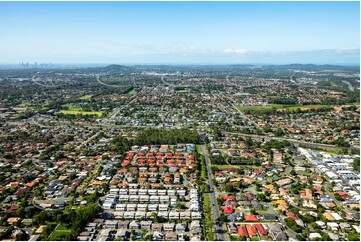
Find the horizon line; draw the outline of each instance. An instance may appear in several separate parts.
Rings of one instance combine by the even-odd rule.
[[[231,63],[208,63],[204,62],[194,63],[188,62],[190,63],[164,62],[152,62],[154,63],[146,62],[142,63],[142,62],[121,63],[113,62],[101,62],[97,63],[95,62],[87,63],[75,62],[71,63],[51,62],[26,62],[22,61],[17,63],[0,63],[1,66],[6,66],[26,64],[32,65],[36,64],[39,65],[43,64],[54,65],[85,65],[83,66],[90,65],[225,65],[223,66],[232,65],[297,65],[317,65],[315,66],[324,65],[329,65],[352,66],[360,66],[360,62],[348,63],[320,63],[304,62],[270,63],[265,62],[261,63],[237,63],[239,62]]]

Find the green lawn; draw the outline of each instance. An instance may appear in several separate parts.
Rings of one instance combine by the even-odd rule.
[[[71,110],[73,109],[66,110],[62,110],[59,112],[66,114],[74,114],[74,115],[78,114],[85,115],[96,115],[100,117],[102,114],[102,112],[96,111],[81,111],[81,107],[80,110]]]
[[[218,168],[234,168],[238,169],[243,168],[247,168],[258,169],[262,167],[263,166],[249,165],[220,165],[212,164],[210,165]]]
[[[59,224],[56,229],[57,230],[68,230],[69,229],[67,225],[63,224]]]
[[[313,109],[324,108],[330,108],[335,106],[329,105],[294,105],[292,106],[285,106],[284,110],[285,109],[292,110],[296,110],[297,108],[304,109],[308,109],[315,108]]]
[[[275,108],[279,110],[280,109],[296,110],[297,108],[304,109],[309,109],[313,108],[317,109],[323,107],[334,107],[330,105],[323,105],[319,104],[315,105],[292,105],[274,104],[269,104],[271,105],[263,106],[237,106],[237,109],[241,111],[254,110],[269,110]]]
[[[31,103],[29,102],[24,102],[16,106],[21,107],[26,107],[31,106]]]
[[[65,240],[65,236],[71,233],[71,230],[65,230],[59,231],[57,230],[53,232],[52,233],[49,237],[48,240],[51,241],[60,241]]]
[[[216,240],[215,239],[214,226],[213,218],[211,212],[211,205],[210,201],[209,194],[204,193],[202,194],[203,200],[203,210],[205,218],[204,218],[206,229],[205,227],[206,236],[207,240],[212,241]]]
[[[218,168],[240,168],[235,165],[220,165],[212,164],[210,165]]]
[[[271,105],[263,106],[237,106],[237,109],[241,111],[252,110],[265,110],[274,108],[279,109],[284,107],[286,105],[278,104],[269,104]]]
[[[202,154],[202,149],[201,145],[196,145],[196,149],[199,154]]]
[[[66,236],[71,233],[71,230],[67,228],[68,227],[64,224],[59,224],[54,230],[51,234],[48,239],[50,241],[60,241],[65,240],[65,236]]]
[[[130,94],[133,95],[138,93],[138,91],[134,89],[133,89],[126,94]]]
[[[73,105],[71,104],[64,104],[60,106],[62,107],[65,108],[63,107],[69,108],[69,109],[73,107]]]
[[[65,110],[72,111],[82,111],[82,108],[81,107],[77,107],[67,104],[61,106],[63,107],[67,107],[67,109]]]
[[[341,150],[336,150],[330,151],[328,150],[316,149],[317,152],[323,152],[327,154],[335,155],[340,154]]]
[[[69,104],[64,104],[66,105],[62,105],[62,107],[68,107],[68,109],[59,111],[64,114],[71,114],[78,115],[76,114],[87,115],[96,115],[100,117],[102,114],[102,112],[98,111],[83,111],[81,107],[75,107]]]
[[[92,96],[93,95],[85,95],[81,97],[80,96],[80,100],[84,100],[88,101],[91,100]]]
[[[186,90],[178,90],[177,92],[182,93],[186,93],[190,91]]]

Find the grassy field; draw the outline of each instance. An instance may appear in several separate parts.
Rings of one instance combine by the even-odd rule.
[[[320,105],[322,104],[316,105],[292,105],[274,104],[269,104],[271,105],[263,106],[237,106],[237,109],[241,111],[254,110],[269,110],[275,108],[278,110],[296,110],[297,108],[301,108],[299,109],[303,110],[314,108],[316,109],[320,108],[329,107],[334,107],[330,105]]]
[[[66,105],[62,105],[62,107],[67,107],[68,109],[63,110],[59,111],[64,114],[71,114],[78,115],[76,114],[85,115],[96,115],[100,117],[102,114],[102,112],[98,111],[83,111],[81,107],[75,107],[69,104],[64,104]]]
[[[71,230],[67,228],[64,224],[61,224],[57,226],[51,234],[48,239],[50,241],[61,241],[65,239],[65,235],[66,236],[71,233]]]
[[[93,95],[85,95],[81,97],[78,99],[87,101],[91,100],[92,96]]]
[[[295,109],[300,108],[301,110],[305,110],[313,108],[315,109],[322,108],[331,108],[335,106],[329,105],[293,105],[295,106],[291,106],[287,107],[287,106],[283,109],[293,110],[297,110]]]
[[[252,110],[265,110],[274,108],[279,109],[284,107],[286,105],[276,104],[269,104],[271,105],[263,106],[237,106],[237,109],[241,111]]]
[[[60,230],[62,231],[57,230],[53,232],[52,233],[49,237],[48,240],[51,241],[61,241],[65,239],[65,236],[71,233],[71,230]]]
[[[239,165],[238,167],[234,165],[221,165],[211,164],[212,167],[223,168],[239,168]]]
[[[202,150],[201,145],[196,145],[196,149],[199,154],[202,154]]]
[[[249,165],[220,165],[212,164],[210,165],[218,168],[235,168],[239,169],[242,168],[257,169],[261,168],[263,166]]]
[[[16,106],[21,107],[26,107],[31,106],[31,103],[29,102],[24,102]]]
[[[329,150],[316,149],[317,152],[323,152],[327,154],[334,155],[340,154],[341,152],[341,150],[331,150],[333,151]]]
[[[178,90],[177,92],[182,93],[186,93],[190,91],[186,90]]]
[[[133,89],[126,94],[128,94],[133,95],[138,93],[138,91],[134,89]]]
[[[68,230],[68,227],[64,224],[59,224],[56,229],[57,230]]]
[[[214,224],[212,215],[211,210],[211,205],[210,201],[209,194],[204,193],[202,194],[203,200],[203,210],[205,218],[204,217],[205,227],[205,233],[206,239],[210,241],[214,241],[216,239],[214,231]]]
[[[100,117],[102,114],[102,112],[98,111],[89,111],[75,110],[69,109],[71,110],[61,110],[60,112],[64,114],[71,114],[78,115],[76,114],[85,115],[96,115]]]
[[[200,175],[201,179],[205,180],[207,179],[206,166],[203,156],[201,159],[201,173]]]

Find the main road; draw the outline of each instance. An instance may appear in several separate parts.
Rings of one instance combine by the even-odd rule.
[[[202,152],[204,156],[205,160],[207,175],[208,183],[210,187],[209,197],[211,202],[212,212],[214,219],[215,225],[214,226],[217,241],[226,241],[227,239],[223,229],[222,223],[223,222],[219,221],[220,213],[216,198],[215,191],[212,180],[212,173],[210,168],[210,164],[205,145],[204,144],[200,147],[202,147]]]
[[[278,137],[272,136],[259,135],[253,134],[249,134],[233,132],[223,132],[226,134],[237,135],[239,136],[250,137],[254,139],[269,139],[276,140],[289,141],[289,142],[297,144],[306,146],[319,148],[333,150],[338,150],[342,148],[347,148],[349,149],[351,147],[339,147],[334,145],[318,143],[314,143],[300,140],[296,140],[291,138]]]

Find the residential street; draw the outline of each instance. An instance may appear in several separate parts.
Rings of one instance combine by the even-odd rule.
[[[220,216],[220,214],[216,198],[215,191],[212,181],[212,175],[210,167],[210,164],[205,145],[202,145],[202,151],[205,158],[207,173],[208,184],[210,185],[210,191],[209,195],[212,206],[212,212],[215,222]],[[223,225],[216,222],[215,223],[215,231],[217,240],[221,241],[225,241],[227,240],[226,236],[223,231]]]

